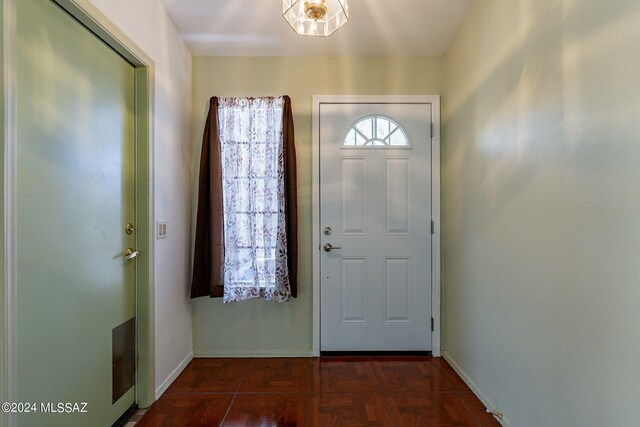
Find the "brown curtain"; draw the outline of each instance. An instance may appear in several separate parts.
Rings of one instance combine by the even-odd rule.
[[[284,165],[285,171],[285,200],[287,235],[287,250],[289,275],[292,297],[297,298],[298,244],[298,223],[297,200],[297,183],[296,160],[294,129],[291,101],[290,96],[284,96],[283,123]]]
[[[218,119],[218,96],[210,99],[209,111],[204,130],[200,164],[198,203],[193,270],[191,289],[191,298],[206,296],[213,297],[222,297],[224,290],[224,233],[222,187],[221,146],[219,138]],[[297,184],[294,128],[290,96],[284,96],[283,123],[283,133],[286,207],[287,249],[289,276],[292,297],[297,298],[298,240],[297,209]]]
[[[221,150],[218,127],[218,97],[211,97],[209,107],[209,111],[204,130],[200,164],[198,203],[193,270],[191,289],[191,298],[206,296],[215,297],[222,297],[224,288],[224,235],[223,212]]]

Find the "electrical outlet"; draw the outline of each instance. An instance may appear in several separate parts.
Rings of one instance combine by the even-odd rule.
[[[166,221],[157,221],[156,226],[156,238],[159,239],[163,239],[167,237],[167,225]]]

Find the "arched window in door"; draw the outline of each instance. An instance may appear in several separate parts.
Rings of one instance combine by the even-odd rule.
[[[384,116],[376,115],[362,118],[353,124],[347,134],[343,143],[344,147],[410,147],[409,139],[403,129],[394,121],[390,118]]]

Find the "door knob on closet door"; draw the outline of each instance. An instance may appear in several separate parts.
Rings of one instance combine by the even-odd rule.
[[[131,248],[127,248],[124,253],[124,256],[126,260],[131,260],[135,258],[139,255],[139,251],[135,251]]]

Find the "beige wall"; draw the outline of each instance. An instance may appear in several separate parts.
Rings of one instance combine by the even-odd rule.
[[[277,58],[193,57],[193,109],[194,115],[192,131],[194,211],[195,215],[195,193],[203,126],[210,96],[248,96],[291,95],[296,132],[296,145],[298,161],[300,237],[300,278],[299,299],[281,304],[255,300],[241,303],[223,304],[219,299],[199,298],[193,303],[193,328],[194,350],[195,355],[245,354],[249,355],[284,354],[308,354],[311,350],[312,307],[311,276],[312,272],[311,177],[311,112],[313,95],[332,94],[441,94],[443,78],[443,58],[347,58],[341,57]]]
[[[475,2],[446,57],[445,74],[443,175],[445,350],[516,426],[636,426],[640,418],[640,4],[637,0],[484,0]]]

